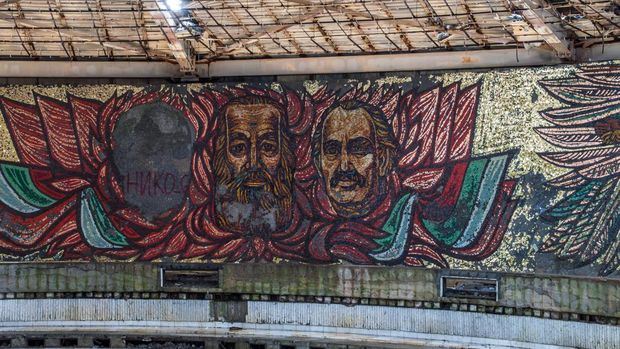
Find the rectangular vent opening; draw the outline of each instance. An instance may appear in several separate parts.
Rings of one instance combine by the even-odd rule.
[[[76,338],[61,338],[60,341],[60,346],[63,347],[74,347],[78,346],[78,339]]]
[[[453,276],[443,276],[441,279],[441,297],[448,297],[492,300],[497,301],[498,299],[498,279],[482,278],[459,277]]]
[[[45,342],[43,338],[28,338],[27,341],[27,346],[30,347],[43,347],[45,346]]]
[[[94,338],[93,341],[93,347],[96,348],[110,348],[111,344],[111,340],[108,338]]]
[[[186,268],[181,269],[171,268],[161,268],[161,287],[186,287],[215,288],[219,288],[219,268],[205,268],[201,269],[197,268],[186,269]]]
[[[205,345],[203,341],[181,340],[170,339],[134,338],[129,339],[125,339],[125,343],[127,348],[189,348],[204,349]]]

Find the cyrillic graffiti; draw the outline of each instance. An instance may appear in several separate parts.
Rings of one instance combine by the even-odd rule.
[[[170,194],[175,193],[184,193],[189,186],[190,176],[189,174],[184,174],[180,177],[176,174],[168,172],[140,171],[135,171],[126,174],[126,175],[120,179],[123,184],[123,191],[127,194],[131,194],[131,193],[150,197]]]

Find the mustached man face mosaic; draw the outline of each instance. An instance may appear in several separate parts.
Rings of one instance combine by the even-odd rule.
[[[380,113],[358,103],[344,103],[337,106],[328,112],[318,132],[315,145],[320,151],[315,153],[319,156],[315,161],[324,182],[324,186],[332,207],[338,215],[345,217],[355,217],[367,214],[385,192],[385,178],[392,166],[392,156],[395,146],[386,122],[381,118]]]

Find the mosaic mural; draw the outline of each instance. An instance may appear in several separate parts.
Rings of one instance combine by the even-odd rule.
[[[149,86],[20,86],[0,88],[2,158],[0,165],[0,260],[29,260],[150,260],[224,262],[256,261],[424,266],[521,271],[573,272],[614,276],[619,267],[617,146],[620,136],[617,108],[620,104],[620,72],[612,65],[431,75],[416,75],[372,81],[307,81],[293,87],[280,84],[204,84]],[[500,89],[499,83],[544,70],[521,86],[512,81],[512,91]]]

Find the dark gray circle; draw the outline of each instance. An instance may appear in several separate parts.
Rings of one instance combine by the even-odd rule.
[[[191,159],[193,151],[194,130],[188,119],[178,110],[164,103],[156,102],[134,107],[119,117],[112,135],[113,144],[112,151],[113,163],[119,175],[126,201],[130,205],[138,209],[147,220],[154,221],[169,210],[180,208],[186,200],[188,187],[191,177]]]

